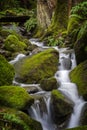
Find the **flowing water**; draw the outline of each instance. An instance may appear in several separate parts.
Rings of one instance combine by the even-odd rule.
[[[50,109],[50,102],[51,98],[50,97],[50,93],[44,93],[43,98],[43,102],[40,102],[40,100],[36,100],[34,104],[33,104],[29,110],[29,112],[32,118],[33,118],[41,123],[42,125],[43,130],[55,130],[56,128],[56,126],[53,122]]]
[[[76,65],[75,54],[73,50],[69,51],[66,49],[60,49],[59,52],[59,71],[56,72],[55,77],[56,78],[59,83],[60,81],[60,85],[59,89],[68,99],[69,100],[73,103],[74,106],[72,115],[71,116],[69,123],[67,127],[70,128],[75,127],[79,125],[80,116],[81,116],[82,109],[85,103],[81,96],[78,95],[77,87],[76,84],[72,83],[71,82],[69,78],[69,73],[75,66],[76,68]]]
[[[73,105],[73,114],[72,112],[71,117],[69,123],[67,127],[70,128],[75,127],[79,125],[79,120],[81,115],[82,109],[85,103],[81,96],[78,95],[77,87],[76,84],[75,84],[70,81],[69,74],[72,69],[77,66],[76,65],[75,54],[73,50],[69,50],[66,48],[59,49],[56,47],[54,47],[55,49],[59,51],[59,57],[58,70],[55,75],[56,80],[57,80],[60,85],[60,87],[58,89],[62,94],[66,96],[66,97]],[[42,124],[43,130],[58,130],[52,119],[51,110],[50,101],[51,99],[50,92],[46,92],[41,89],[37,89],[40,91],[34,94],[37,95],[39,95],[39,98],[41,95],[41,99],[36,99],[34,103],[29,110],[29,115],[30,113],[31,117],[38,121]],[[32,44],[34,44],[42,48],[50,48],[45,46],[44,47],[43,43],[38,42],[33,39],[31,39]],[[25,55],[21,55],[23,54],[19,55],[12,61],[10,63],[14,64],[16,62],[21,58],[25,57]],[[23,87],[28,86],[30,85],[28,83],[27,85],[25,84],[17,83],[15,80],[14,83],[19,85]],[[38,87],[38,85],[33,85],[36,87]],[[43,99],[43,101],[40,100]]]

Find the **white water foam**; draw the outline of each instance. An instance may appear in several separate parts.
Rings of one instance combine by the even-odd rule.
[[[21,59],[27,56],[23,54],[19,54],[16,56],[17,57],[13,59],[15,60],[12,60],[8,63],[13,64],[14,64],[20,60]]]
[[[69,99],[67,100],[70,100],[73,104],[74,105],[73,112],[71,115],[70,122],[69,120],[68,128],[72,128],[78,126],[79,124],[80,117],[81,115],[82,109],[85,103],[83,99],[78,95],[77,87],[76,84],[70,82],[69,76],[69,72],[75,67],[76,67],[75,53],[74,52],[68,53],[66,53],[67,50],[65,49],[61,50],[63,49],[59,50],[59,64],[60,62],[59,70],[55,75],[56,78],[59,83],[60,81],[60,85],[59,89],[61,92],[62,93]],[[71,67],[68,71],[66,68],[67,68],[66,66],[70,64],[70,59],[71,61]],[[67,63],[66,61],[67,57],[69,62]]]

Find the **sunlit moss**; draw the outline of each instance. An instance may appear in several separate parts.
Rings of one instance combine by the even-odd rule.
[[[25,50],[23,49],[27,48],[27,45],[23,42],[19,41],[19,39],[14,35],[9,35],[6,39],[4,43],[5,45],[6,50],[10,51],[14,51],[15,52]]]
[[[23,60],[22,60],[17,64],[15,66],[16,70],[15,68],[17,75],[17,81],[18,79],[22,82],[29,83],[40,83],[40,81],[46,78],[49,78],[54,75],[57,70],[58,56],[58,52],[54,49],[48,49],[44,51],[30,57],[28,57]]]
[[[0,89],[0,104],[4,106],[10,107],[18,109],[23,109],[28,106],[30,106],[33,102],[34,101],[32,97],[27,93],[25,89],[18,86],[1,86]]]

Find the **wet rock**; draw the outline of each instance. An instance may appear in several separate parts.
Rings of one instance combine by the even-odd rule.
[[[87,125],[87,104],[85,104],[82,111],[80,122],[81,125]]]
[[[71,67],[72,63],[70,58],[63,58],[62,61],[62,63],[65,69],[67,70],[71,69]]]
[[[58,88],[58,84],[56,79],[53,77],[51,78],[42,80],[41,83],[40,87],[44,90],[49,91],[54,90],[52,89],[57,89]]]
[[[53,90],[51,94],[51,98],[52,102],[51,100],[52,112],[52,116],[55,122],[58,126],[62,126],[62,127],[66,126],[68,122],[71,115],[73,109],[72,108],[71,104],[69,104],[69,103],[63,95],[57,90]]]
[[[37,88],[33,86],[24,86],[26,87],[22,87],[30,94],[31,94],[35,93],[39,91],[38,88]]]

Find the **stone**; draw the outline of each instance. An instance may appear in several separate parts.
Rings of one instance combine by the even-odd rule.
[[[57,71],[58,59],[58,51],[55,51],[57,50],[51,48],[37,54],[33,55],[29,57],[27,57],[23,59],[16,63],[14,67],[15,67],[16,75],[15,77],[16,81],[23,83],[32,84],[37,84],[38,82],[38,85],[41,81],[42,80],[47,79],[53,76],[54,76],[55,72]]]
[[[44,90],[49,91],[54,90],[52,89],[57,89],[58,88],[58,84],[56,79],[53,77],[51,78],[42,80],[41,83],[40,87]]]
[[[24,88],[17,86],[1,86],[0,89],[0,104],[4,106],[13,108],[17,109],[21,109],[22,110],[26,109],[31,106],[34,101],[34,99],[28,94]]]
[[[41,124],[33,119],[29,118],[31,117],[21,111],[16,110],[11,108],[4,107],[0,107],[0,129],[4,129],[7,130],[9,127],[9,130],[42,130]]]
[[[71,114],[73,110],[72,106],[71,105],[67,99],[66,101],[66,98],[57,90],[53,90],[51,94],[51,100],[52,112],[52,116],[54,120],[57,125],[62,125],[64,127],[68,122],[70,118]]]

